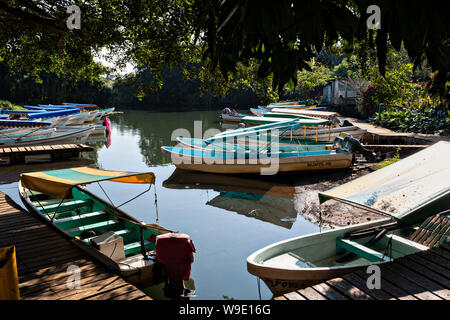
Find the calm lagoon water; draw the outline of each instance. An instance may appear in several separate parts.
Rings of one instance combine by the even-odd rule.
[[[124,110],[124,114],[111,116],[112,126],[111,144],[109,148],[97,142],[98,151],[89,155],[93,163],[104,169],[135,171],[151,171],[155,173],[159,223],[166,228],[188,234],[193,240],[197,250],[190,277],[195,280],[197,299],[259,299],[257,279],[246,271],[246,259],[252,252],[272,243],[293,237],[319,231],[319,227],[302,218],[296,211],[293,200],[294,190],[290,181],[294,176],[287,175],[272,177],[250,176],[230,176],[194,173],[185,171],[176,170],[169,157],[161,152],[160,146],[177,144],[171,138],[173,130],[181,128],[187,129],[194,136],[194,121],[201,121],[203,132],[208,129],[222,129],[218,121],[220,111],[182,112],[154,113],[143,111]],[[156,223],[154,186],[150,191],[123,207],[127,212],[148,223]],[[126,201],[146,189],[146,186],[104,182],[102,186],[116,205]],[[17,182],[0,185],[1,190],[11,196],[16,202],[21,203],[16,190]],[[262,281],[260,290],[262,299],[269,299],[273,296]],[[42,166],[27,165],[16,169],[22,171],[45,170]],[[93,184],[90,189],[100,196],[103,196],[102,190]],[[45,165],[50,169],[69,165],[62,163]],[[70,163],[71,167],[85,165],[85,162],[78,161]]]

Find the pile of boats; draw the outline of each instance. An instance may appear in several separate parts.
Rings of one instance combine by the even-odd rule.
[[[274,115],[270,117],[261,116],[251,117],[243,116],[240,120],[248,125],[219,133],[207,139],[184,137],[177,137],[178,145],[173,147],[163,145],[162,150],[170,155],[173,163],[180,169],[191,170],[212,173],[227,173],[231,174],[250,173],[257,173],[271,175],[280,172],[287,172],[309,170],[341,169],[350,167],[355,159],[354,153],[362,154],[368,161],[377,161],[376,155],[363,147],[356,138],[366,131],[347,127],[334,127],[337,122],[337,113],[308,109],[309,113],[313,111],[315,116],[307,116],[299,113],[303,106],[296,105],[277,105],[282,109],[280,113],[268,111],[264,114]],[[269,121],[253,121],[253,118]],[[289,108],[290,113],[282,113]],[[277,117],[284,114],[288,117]],[[228,109],[227,116],[232,111]]]
[[[229,108],[224,108],[220,116],[223,123],[235,123],[240,127],[247,127],[259,125],[272,124],[288,121],[294,119],[301,119],[303,132],[298,132],[294,135],[308,139],[312,139],[318,141],[331,141],[337,136],[344,134],[351,135],[355,138],[359,138],[364,135],[366,131],[346,123],[341,124],[338,118],[339,114],[335,112],[325,110],[323,107],[311,106],[307,106],[298,102],[286,102],[284,103],[277,103],[265,106],[259,106],[256,108],[250,108],[252,115],[248,115],[234,111]]]
[[[0,110],[0,147],[14,147],[44,145],[59,143],[82,143],[86,141],[89,136],[101,135],[105,135],[105,126],[97,123],[114,112],[114,108],[100,109],[98,106],[89,104],[65,103],[61,105],[52,105],[24,106],[24,110]]]

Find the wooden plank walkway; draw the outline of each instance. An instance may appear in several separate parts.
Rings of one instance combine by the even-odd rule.
[[[4,160],[8,164],[26,163],[33,160],[33,156],[35,158],[46,156],[49,161],[54,161],[78,157],[81,152],[93,151],[94,148],[84,144],[55,144],[51,145],[28,146],[20,147],[8,147],[0,148],[0,158]]]
[[[332,279],[316,285],[282,295],[273,299],[278,300],[450,300],[450,244],[445,243],[438,247],[422,252],[406,256],[384,264],[380,265],[381,277],[381,289],[368,289],[366,282],[370,274],[366,274],[365,270],[354,272],[338,278]]]
[[[92,300],[97,299],[106,300],[115,299],[138,300],[151,300],[142,291],[125,281],[117,275],[106,270],[103,266],[93,262],[84,252],[54,230],[16,204],[4,193],[0,192],[0,247],[15,245],[17,258],[20,293],[22,299],[78,300],[83,299]],[[73,274],[67,270],[69,266],[78,266],[80,271],[80,289],[70,289],[67,284]]]

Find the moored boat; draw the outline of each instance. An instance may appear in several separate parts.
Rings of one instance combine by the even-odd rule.
[[[177,137],[177,141],[182,145],[191,148],[212,152],[231,151],[235,152],[247,150],[250,152],[258,152],[277,148],[280,152],[305,151],[311,151],[332,150],[332,144],[307,144],[309,143],[301,144],[300,142],[296,143],[280,143],[279,141],[275,142],[266,141],[262,143],[255,138],[243,139],[242,144],[237,140],[238,143],[232,143],[233,139],[229,143],[221,141],[210,141],[201,139]]]
[[[49,135],[56,132],[56,128],[48,126],[49,127],[26,128],[16,128],[6,129],[0,130],[0,138],[14,138],[31,137],[36,136]]]
[[[334,150],[312,151],[298,152],[294,151],[290,152],[264,152],[252,153],[248,151],[234,152],[213,152],[190,148],[168,147],[161,147],[163,151],[171,155],[172,161],[177,168],[212,173],[254,173],[267,174],[271,175],[280,172],[286,172],[312,170],[341,169],[350,167],[352,163],[352,153],[345,150]]]
[[[96,115],[95,119],[100,119],[109,115],[113,113],[115,109],[113,106],[112,108],[110,108],[102,109],[98,110],[98,114]]]
[[[336,125],[337,121],[337,117],[340,115],[336,112],[327,111],[311,109],[297,110],[288,110],[280,108],[275,108],[271,110],[271,112],[279,114],[284,114],[294,116],[302,116],[315,117],[330,120],[334,122]]]
[[[4,137],[0,137],[0,147],[17,147],[24,146],[45,145],[57,143],[82,143],[86,141],[88,137],[94,129],[93,127],[85,127],[87,128],[69,130],[62,132],[57,132],[49,134],[36,136],[22,136]]]
[[[97,114],[98,114],[98,110],[96,110],[92,111],[82,112],[72,115],[67,122],[66,125],[78,125],[94,120]]]
[[[239,121],[247,125],[261,125],[288,121],[293,119],[297,119],[302,122],[302,126],[310,126],[329,125],[330,121],[323,119],[307,118],[301,119],[297,117],[291,118],[293,117],[269,117],[261,116],[263,117],[257,116],[244,116]]]
[[[139,287],[144,288],[157,282],[163,281],[168,278],[172,281],[181,281],[189,279],[191,266],[193,259],[194,246],[188,235],[176,234],[158,224],[145,224],[122,210],[110,202],[105,201],[86,189],[86,184],[97,183],[104,181],[149,185],[147,192],[155,182],[155,176],[152,172],[143,173],[103,170],[85,167],[74,168],[21,174],[18,189],[20,197],[26,208],[46,223],[69,239],[87,253],[110,269],[119,273],[128,281]],[[166,275],[161,277],[161,272]]]
[[[98,108],[98,106],[94,104],[88,104],[72,103],[68,103],[64,102],[63,105],[71,107],[73,107],[85,109],[91,109]]]
[[[42,121],[22,120],[13,120],[3,119],[1,120],[0,121],[0,128],[31,128],[38,127],[51,126],[53,122],[47,121]]]
[[[242,118],[246,116],[246,115],[239,113],[228,108],[224,108],[220,116],[221,120],[225,122],[235,122],[239,123]]]

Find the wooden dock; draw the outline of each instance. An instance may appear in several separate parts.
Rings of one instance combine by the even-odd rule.
[[[89,258],[86,254],[64,237],[16,204],[4,193],[0,192],[0,247],[12,245],[16,247],[17,262],[19,278],[19,284],[21,299],[42,300],[108,300],[113,299],[136,300],[151,300],[142,291],[125,281],[117,275],[109,271]],[[75,266],[79,268],[80,274],[80,288],[70,289],[69,284],[74,274],[68,270],[69,266]]]
[[[381,289],[368,289],[366,284],[368,277],[372,274],[367,274],[365,270],[357,271],[341,277],[326,281],[322,283],[299,290],[291,292],[275,298],[275,300],[450,300],[450,244],[442,244],[440,247],[431,249],[426,251],[406,256],[384,264],[380,265],[381,277]]]
[[[32,146],[16,147],[6,147],[0,148],[0,160],[5,164],[14,165],[12,164],[27,163],[37,161],[56,161],[79,157],[81,152],[93,151],[95,148],[82,144],[55,144],[53,145]]]

